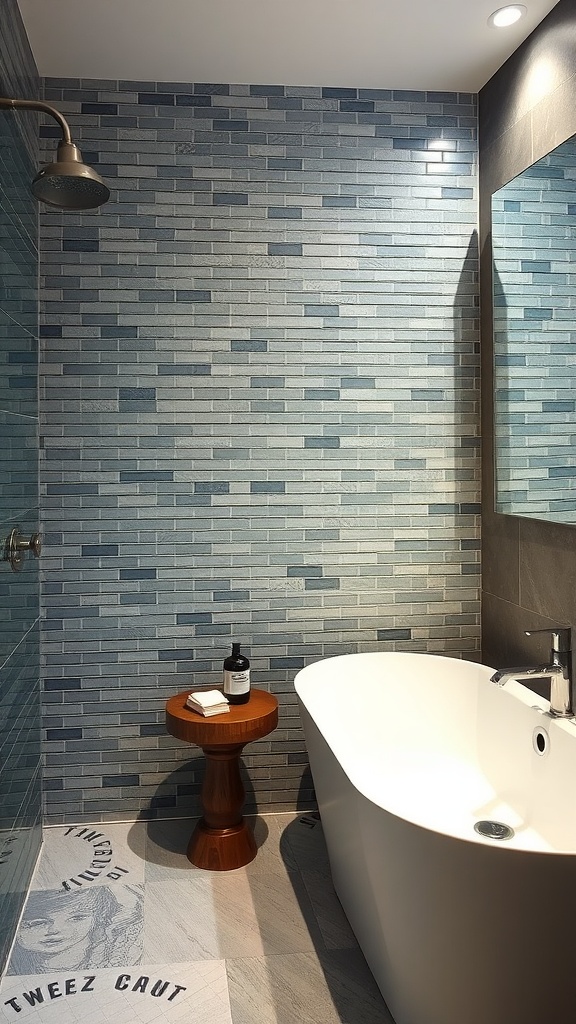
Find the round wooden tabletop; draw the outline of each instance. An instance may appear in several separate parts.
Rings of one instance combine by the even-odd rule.
[[[182,740],[204,747],[242,745],[267,735],[276,728],[278,720],[278,702],[275,696],[261,689],[251,688],[249,702],[239,705],[230,705],[230,711],[219,715],[205,717],[185,705],[190,690],[175,695],[168,700],[166,706],[166,726],[169,733]]]

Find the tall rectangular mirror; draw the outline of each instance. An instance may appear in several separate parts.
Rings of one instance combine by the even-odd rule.
[[[576,139],[575,135],[499,189],[492,197],[494,343],[494,387],[496,512],[576,525]]]

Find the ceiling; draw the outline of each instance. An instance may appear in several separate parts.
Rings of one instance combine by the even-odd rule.
[[[557,0],[524,0],[529,13],[515,25],[499,31],[487,25],[488,16],[507,0],[268,0],[18,0],[40,74],[51,77],[98,78],[117,80],[302,85],[462,91],[478,91],[554,6]]]

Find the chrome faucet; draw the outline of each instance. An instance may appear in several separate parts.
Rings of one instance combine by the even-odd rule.
[[[529,636],[541,633],[552,634],[552,644],[549,665],[538,667],[521,667],[498,671],[491,677],[491,681],[502,687],[510,678],[521,682],[538,677],[550,677],[550,714],[555,717],[569,718],[574,716],[572,693],[571,649],[571,628],[555,627],[557,628],[525,631],[525,635]]]

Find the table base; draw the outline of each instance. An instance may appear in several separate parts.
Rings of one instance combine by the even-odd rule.
[[[187,849],[188,860],[197,867],[214,871],[232,870],[250,863],[256,856],[257,846],[251,829],[245,821],[242,814],[245,798],[240,759],[244,746],[271,733],[278,723],[278,700],[267,691],[252,687],[249,701],[243,705],[231,705],[227,713],[205,718],[187,707],[187,692],[176,694],[166,702],[166,722],[168,731],[179,739],[199,745],[205,755],[205,770],[200,795],[201,817],[192,834]]]
[[[256,857],[257,847],[252,831],[244,819],[234,826],[226,828],[212,828],[202,818],[195,827],[187,848],[187,858],[191,863],[200,868],[216,871],[230,870],[241,867],[251,862]]]

